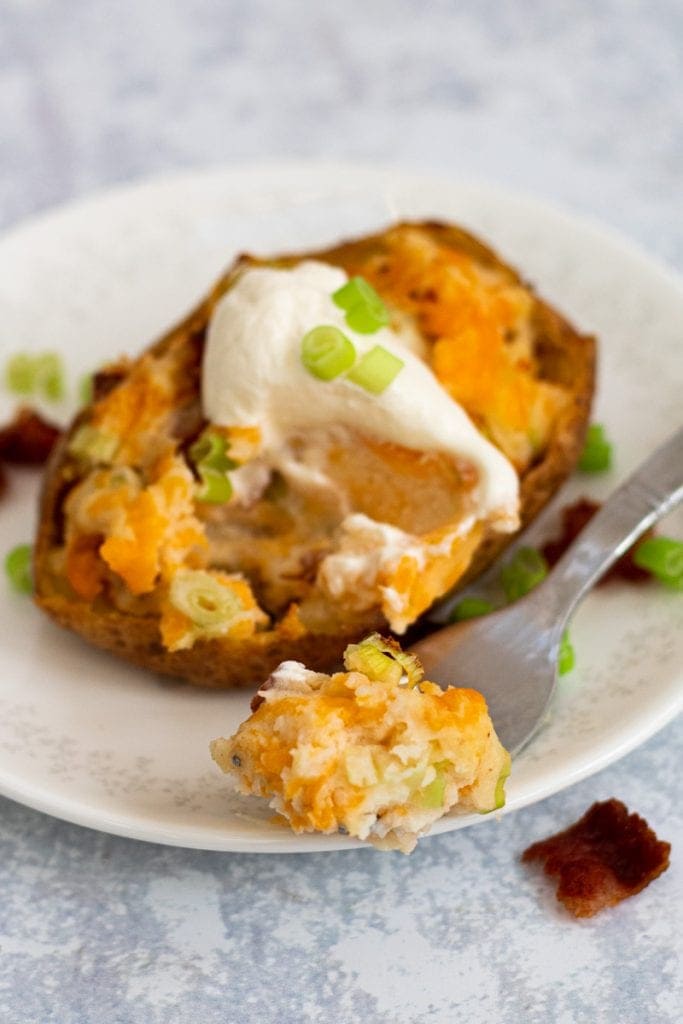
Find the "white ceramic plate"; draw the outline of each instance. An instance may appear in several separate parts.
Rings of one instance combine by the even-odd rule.
[[[482,234],[582,328],[600,336],[600,380],[596,413],[616,442],[616,469],[608,476],[573,481],[561,496],[564,502],[580,490],[601,497],[677,425],[682,387],[683,290],[678,280],[618,237],[531,199],[488,187],[464,185],[374,168],[288,165],[190,174],[121,190],[50,214],[19,228],[0,242],[0,352],[55,349],[64,353],[71,381],[122,351],[135,353],[189,307],[240,249],[266,252],[304,248],[374,229],[397,217],[438,217],[457,221]],[[352,844],[342,837],[297,837],[273,822],[271,812],[258,802],[234,797],[208,756],[208,740],[232,732],[248,710],[248,694],[207,692],[154,677],[98,652],[58,628],[0,581],[0,792],[30,806],[80,824],[140,839],[204,849],[285,852],[338,849]],[[616,585],[590,596],[572,628],[579,668],[563,680],[548,723],[517,761],[509,783],[507,811],[529,804],[598,770],[646,739],[675,715],[683,702],[683,600],[657,586],[638,588]],[[1,550],[32,537],[37,479],[29,472],[13,474],[11,496],[2,502]],[[489,818],[444,818],[433,832],[444,832]],[[13,403],[6,397],[0,410],[4,418]],[[681,534],[681,519],[667,527]]]

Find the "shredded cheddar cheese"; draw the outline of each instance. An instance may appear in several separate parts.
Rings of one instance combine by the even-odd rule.
[[[95,579],[96,569],[92,559],[86,564],[82,537],[97,534],[102,541],[97,552],[105,564],[122,579],[132,594],[141,595],[153,590],[159,578],[169,578],[180,566],[201,562],[207,543],[202,526],[194,513],[194,478],[182,458],[170,456],[157,463],[158,478],[146,488],[132,471],[124,472],[117,468],[95,470],[72,492],[67,501],[71,537],[67,549],[67,564],[72,566],[69,578],[82,597],[90,585],[82,576],[88,565]]]
[[[437,377],[454,399],[464,407],[478,426],[503,450],[520,471],[548,441],[555,417],[565,400],[561,389],[537,378],[530,345],[532,299],[528,291],[498,273],[488,272],[465,255],[440,244],[415,230],[388,233],[389,252],[360,264],[357,271],[367,278],[396,309],[411,316],[430,345],[428,358]]]

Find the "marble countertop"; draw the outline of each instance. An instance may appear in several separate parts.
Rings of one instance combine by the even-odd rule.
[[[683,819],[678,802],[683,726],[679,720],[608,770],[550,799],[488,825],[425,840],[410,858],[366,850],[290,856],[229,855],[160,847],[94,833],[0,799],[0,1020],[9,1024],[265,1024],[354,1024],[491,1024],[520,1021],[526,1024],[678,1024],[683,1003],[683,944],[681,939]],[[348,1],[343,7],[301,2],[170,0],[163,5],[136,0],[0,0],[0,224],[7,227],[44,208],[119,182],[178,168],[274,157],[370,159],[507,184],[547,197],[612,225],[682,272],[683,222],[680,217],[683,145],[683,8],[673,0],[568,0],[422,4],[415,0]],[[593,800],[615,796],[645,816],[673,848],[671,868],[642,894],[594,920],[574,922],[559,909],[546,880],[518,864],[523,847],[576,819]]]

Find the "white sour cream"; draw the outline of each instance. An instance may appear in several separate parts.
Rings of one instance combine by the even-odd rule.
[[[209,421],[222,426],[259,427],[266,462],[270,452],[276,458],[290,436],[337,423],[376,438],[419,451],[440,451],[471,462],[480,473],[476,497],[478,518],[490,518],[496,528],[507,531],[517,526],[519,480],[511,462],[479,433],[463,409],[448,395],[428,366],[405,345],[400,334],[386,327],[368,335],[357,334],[347,326],[344,311],[338,308],[330,296],[349,279],[342,270],[310,260],[292,269],[248,268],[217,305],[209,325],[202,372],[203,412]],[[308,330],[320,325],[336,325],[352,340],[359,357],[378,344],[399,357],[406,364],[382,394],[374,396],[342,376],[332,381],[321,381],[306,370],[301,360],[301,342]]]

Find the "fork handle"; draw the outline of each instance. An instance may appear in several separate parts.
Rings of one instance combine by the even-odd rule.
[[[559,560],[543,584],[528,596],[536,601],[546,620],[560,630],[583,597],[628,548],[649,528],[683,500],[683,426],[651,455],[641,465],[606,501]]]

